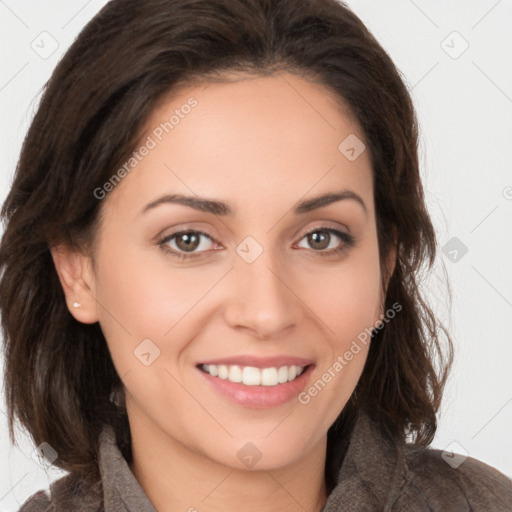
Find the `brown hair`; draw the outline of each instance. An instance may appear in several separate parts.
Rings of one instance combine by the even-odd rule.
[[[400,313],[373,337],[364,371],[352,397],[328,433],[326,476],[331,488],[334,457],[345,444],[357,410],[366,410],[395,441],[404,441],[410,434],[419,445],[428,446],[435,435],[437,413],[453,353],[451,338],[422,297],[419,287],[420,270],[432,267],[436,253],[435,234],[424,201],[418,162],[418,128],[412,100],[396,66],[357,16],[345,4],[331,0],[112,0],[89,22],[58,65],[45,88],[41,102],[24,142],[12,187],[1,212],[6,228],[0,245],[0,303],[4,341],[6,398],[11,442],[15,442],[13,426],[15,416],[30,433],[36,445],[46,441],[58,452],[57,467],[95,479],[97,475],[98,436],[104,424],[114,425],[125,457],[131,461],[129,424],[123,402],[110,401],[112,393],[122,391],[122,383],[115,370],[100,325],[79,323],[69,313],[49,248],[63,241],[77,248],[86,248],[94,239],[102,204],[93,194],[132,153],[145,122],[159,101],[178,86],[196,79],[213,80],[223,70],[269,75],[283,70],[298,73],[328,87],[350,110],[362,129],[373,166],[374,189],[381,268],[393,241],[392,233],[396,230],[398,249],[396,265],[387,290],[385,309],[396,302],[402,306]],[[448,339],[448,358],[441,349],[441,329]]]

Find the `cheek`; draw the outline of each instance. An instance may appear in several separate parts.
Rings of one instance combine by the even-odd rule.
[[[337,272],[330,272],[323,275],[317,275],[317,282],[320,286],[315,289],[315,293],[308,296],[309,304],[315,304],[315,310],[324,326],[325,340],[322,347],[320,363],[316,371],[315,378],[299,397],[299,402],[308,410],[315,410],[314,418],[322,417],[322,426],[327,429],[345,406],[354,390],[361,375],[366,361],[371,340],[371,332],[380,303],[380,270],[378,260],[378,251],[376,246],[359,252],[357,258],[353,258],[345,265],[341,265]],[[314,423],[316,421],[312,418],[304,420],[310,423],[311,428],[317,428]]]
[[[380,269],[378,257],[378,248],[376,243],[368,243],[355,254],[338,266],[316,273],[313,288],[309,282],[311,290],[308,295],[309,304],[315,304],[315,312],[324,322],[337,345],[347,342],[367,327],[372,327],[380,308]]]
[[[203,297],[219,278],[216,270],[181,269],[175,265],[170,265],[165,256],[155,251],[140,250],[129,246],[128,242],[111,238],[112,243],[101,247],[98,251],[97,260],[96,298],[99,305],[99,322],[112,354],[116,367],[121,375],[133,367],[138,348],[144,340],[151,340],[155,347],[148,345],[152,356],[158,353],[157,365],[163,364],[164,359],[173,360],[186,343],[186,337],[177,335],[192,322],[196,326],[195,318],[201,308],[195,308]],[[115,249],[123,246],[122,253]]]

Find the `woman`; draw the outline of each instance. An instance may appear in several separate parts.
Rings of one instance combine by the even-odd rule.
[[[52,485],[50,495],[35,493],[20,510],[243,511],[432,510],[512,510],[512,482],[496,470],[474,459],[450,465],[440,451],[428,449],[436,430],[436,417],[452,357],[450,337],[436,320],[417,287],[418,272],[435,261],[436,239],[425,205],[418,167],[416,118],[410,96],[390,58],[353,13],[335,0],[148,0],[113,0],[88,24],[55,70],[25,141],[13,186],[2,211],[6,226],[0,249],[2,276],[0,295],[6,362],[6,392],[11,440],[16,416],[54,464],[70,473]],[[443,357],[441,330],[447,339],[447,352]]]

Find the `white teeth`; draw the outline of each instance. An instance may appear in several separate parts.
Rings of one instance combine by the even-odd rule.
[[[220,377],[222,379],[228,379],[229,374],[229,370],[228,366],[224,365],[218,365],[218,377]]]
[[[242,382],[243,378],[243,376],[241,368],[233,365],[229,367],[229,374],[228,379],[232,382],[238,383]]]
[[[273,367],[271,368],[267,368],[261,369],[261,384],[265,386],[274,386],[278,384],[278,372],[277,368]]]
[[[255,386],[259,385],[268,386],[275,386],[293,380],[302,374],[305,368],[296,365],[264,368],[262,369],[248,366],[244,367],[236,365],[202,365],[202,369],[211,375],[236,383],[242,383],[248,386]]]
[[[242,379],[243,384],[250,386],[259,385],[261,384],[261,372],[258,368],[252,367],[244,367],[242,372],[243,376],[243,381]]]
[[[283,366],[279,368],[278,373],[278,382],[280,383],[284,383],[288,381],[288,367],[284,366]]]

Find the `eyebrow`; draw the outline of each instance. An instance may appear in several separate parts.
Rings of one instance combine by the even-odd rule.
[[[180,204],[200,211],[222,216],[229,216],[233,215],[234,211],[227,203],[217,200],[204,198],[196,196],[187,196],[179,194],[166,194],[152,201],[145,206],[141,213],[144,214],[162,204]],[[339,201],[346,200],[354,200],[361,206],[366,214],[367,208],[363,200],[359,195],[352,191],[344,189],[338,192],[329,193],[305,200],[296,205],[293,211],[295,215],[304,214]]]

